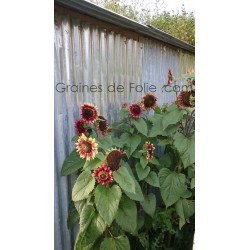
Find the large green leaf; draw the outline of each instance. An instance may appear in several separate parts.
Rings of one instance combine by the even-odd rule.
[[[86,161],[84,165],[84,169],[90,171],[96,168],[97,168],[103,164],[104,160],[103,157],[101,160],[100,157],[101,159],[101,154],[99,154],[99,158],[97,157],[93,159]]]
[[[169,112],[165,113],[162,121],[164,131],[169,125],[173,124],[177,124],[176,123],[181,120],[184,114],[184,111],[180,109],[176,108],[178,109],[175,109]]]
[[[113,143],[116,147],[123,148],[126,144],[130,144],[130,134],[126,132],[125,132],[121,134],[120,138],[113,138]]]
[[[149,194],[144,196],[144,201],[141,201],[140,203],[146,213],[150,215],[152,217],[153,217],[155,212],[156,206],[156,198],[154,194],[152,193]]]
[[[193,215],[195,211],[194,205],[194,201],[181,198],[175,205],[176,211],[179,216],[183,219],[187,219]]]
[[[144,135],[147,136],[147,134],[148,130],[147,125],[143,118],[136,118],[132,119],[132,121],[134,125],[138,131],[139,132]]]
[[[159,166],[160,164],[158,160],[154,157],[150,162],[151,163],[154,165]]]
[[[95,208],[91,205],[85,205],[82,210],[80,216],[80,231],[86,231],[86,230],[94,217],[96,212],[95,213]]]
[[[131,233],[135,232],[137,225],[137,210],[135,202],[123,195],[120,201],[118,211],[116,215],[115,219],[118,225],[124,230],[130,233]]]
[[[133,174],[133,172],[131,168],[130,167],[127,162],[121,161],[122,162],[122,166],[127,168],[125,169],[127,169],[129,173],[132,177],[135,183],[135,193],[132,193],[124,191],[124,192],[129,198],[133,200],[140,201],[144,200],[144,198],[141,188],[139,184],[135,178]]]
[[[79,216],[78,212],[75,207],[73,203],[74,202],[71,202],[69,212],[68,211],[67,225],[68,229],[72,229],[77,221],[79,220]]]
[[[79,201],[87,198],[94,188],[95,184],[95,180],[90,171],[85,171],[81,173],[77,179],[72,191],[72,200],[75,201]]]
[[[139,182],[140,181],[146,178],[148,175],[150,171],[150,167],[148,166],[147,165],[145,169],[144,170],[139,162],[138,161],[136,165],[137,166],[135,166],[138,178],[139,178]]]
[[[159,179],[156,173],[152,171],[151,171],[147,177],[146,177],[145,181],[152,186],[156,187],[160,187],[159,184]]]
[[[140,158],[140,163],[142,168],[145,169],[146,165],[147,167],[148,162],[145,156],[143,154]]]
[[[138,182],[134,179],[135,185],[135,193],[132,193],[124,191],[124,192],[130,199],[138,201],[143,201],[144,199],[144,197],[140,186]]]
[[[100,146],[103,150],[107,151],[109,148],[110,150],[113,144],[112,137],[111,135],[108,135],[104,137],[99,143],[99,148]]]
[[[84,231],[79,231],[76,241],[75,245],[74,250],[90,250],[99,236],[103,233],[106,227],[106,225],[104,221],[100,215],[96,212],[95,212],[93,216],[91,212],[91,220],[86,223],[88,224],[84,229]],[[89,211],[92,211],[92,209],[89,209]]]
[[[112,238],[105,238],[103,242],[101,243],[100,250],[130,250],[130,246],[129,241],[127,237],[128,236],[123,235],[121,236],[120,236]]]
[[[175,147],[176,147],[180,154],[180,156],[185,168],[195,162],[195,137],[194,135],[188,138],[184,136],[184,135],[180,133],[176,133],[174,137],[175,141],[174,142]]]
[[[160,189],[161,195],[166,206],[167,207],[171,206],[172,205],[176,202],[178,201],[182,194],[186,191],[185,178],[186,178],[184,174],[173,172],[168,169],[164,168],[160,170],[159,175]]]
[[[153,121],[153,125],[149,133],[148,137],[156,137],[158,135],[162,135],[163,131],[162,119],[163,119],[161,115],[159,115],[155,117],[156,118],[151,121]]]
[[[108,188],[104,186],[99,184],[95,190],[95,201],[96,207],[99,213],[104,220],[106,224],[110,226],[114,219],[116,215],[121,197],[122,192],[121,191],[120,187],[118,185],[114,185],[110,188]]]
[[[114,179],[120,186],[123,190],[131,193],[135,193],[135,183],[133,177],[130,175],[126,167],[121,166],[118,170],[113,172],[113,175]]]
[[[129,144],[128,146],[130,147],[129,156],[133,154],[133,153],[137,148],[141,141],[141,137],[138,135],[133,135],[133,136],[128,138],[128,142]]]
[[[123,108],[119,111],[118,116],[122,117],[125,117],[129,115],[129,113],[128,109]]]
[[[79,215],[80,215],[83,208],[86,202],[86,200],[82,200],[74,202],[74,205]]]
[[[61,176],[64,176],[69,175],[75,172],[79,169],[83,167],[85,162],[85,159],[81,159],[78,152],[75,150],[73,150],[69,156],[65,159],[61,170]]]

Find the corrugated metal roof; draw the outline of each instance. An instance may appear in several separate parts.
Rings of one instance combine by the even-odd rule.
[[[140,24],[130,19],[108,10],[89,2],[82,0],[55,0],[55,3],[72,9],[89,16],[91,16],[103,21],[105,21],[138,33],[164,42],[170,44],[179,48],[184,49],[193,53],[195,52],[195,47],[184,42],[158,29],[153,27]]]

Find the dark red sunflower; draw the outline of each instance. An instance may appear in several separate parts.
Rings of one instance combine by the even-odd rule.
[[[82,134],[79,138],[76,144],[76,148],[78,153],[79,151],[80,158],[86,158],[86,160],[88,160],[93,159],[98,152],[98,144],[96,143],[94,138],[89,137],[89,138]]]
[[[107,166],[113,171],[118,170],[121,165],[120,166],[120,161],[123,156],[124,154],[125,156],[125,151],[123,150],[115,149],[111,149],[111,150],[107,152],[106,163],[107,161]]]
[[[107,131],[107,120],[102,116],[98,116],[97,127],[98,125],[98,131],[102,134],[100,135],[105,135]]]
[[[85,128],[85,123],[83,119],[78,119],[75,123],[75,128],[77,132],[78,136],[79,135],[83,134],[81,133],[86,134],[87,130],[87,128]]]
[[[142,112],[142,107],[138,104],[133,104],[131,105],[130,105],[129,109],[130,115],[134,118],[139,118]]]
[[[148,93],[143,97],[142,104],[142,105],[145,110],[149,110],[155,108],[156,106],[157,98],[154,94],[150,93]]]
[[[82,111],[81,115],[83,120],[87,123],[91,123],[95,122],[98,117],[98,113],[97,108],[96,106],[88,103],[84,103],[81,107],[81,111]]]
[[[153,159],[153,153],[155,149],[154,145],[149,142],[146,141],[145,144],[147,150],[146,154],[146,158],[149,162],[150,161]]]
[[[178,105],[181,107],[191,107],[191,108],[195,107],[195,90],[190,90],[192,91],[184,91],[180,92],[180,93],[177,98]]]
[[[172,71],[169,67],[168,74],[168,80],[167,85],[170,85],[172,82],[173,80]]]
[[[105,185],[113,181],[113,176],[112,171],[109,167],[108,168],[106,163],[103,164],[103,165],[93,171],[93,176],[97,181],[99,183],[103,185]]]

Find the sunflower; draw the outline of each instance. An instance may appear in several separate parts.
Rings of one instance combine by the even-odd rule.
[[[111,150],[107,152],[106,163],[107,161],[107,166],[113,171],[118,170],[121,165],[120,166],[120,161],[123,156],[124,154],[125,156],[125,151],[123,150],[118,149],[114,148],[114,149],[112,148]]]
[[[145,110],[149,110],[155,108],[156,104],[157,98],[154,94],[150,93],[148,93],[143,97],[142,104],[142,105]]]
[[[98,116],[97,124],[98,130],[99,131],[101,135],[105,135],[107,131],[107,120],[102,116]]]
[[[105,185],[113,181],[113,176],[112,171],[109,167],[108,168],[106,163],[103,164],[103,165],[93,171],[93,176],[97,181],[99,183],[103,185]]]
[[[147,150],[146,157],[147,160],[150,161],[153,159],[153,153],[155,149],[154,145],[149,142],[146,141],[145,144]]]
[[[94,138],[89,137],[89,138],[82,134],[79,138],[76,144],[76,148],[78,153],[79,151],[80,158],[86,158],[86,160],[88,160],[93,159],[98,152],[98,144],[96,143]]]
[[[81,107],[81,111],[82,111],[81,115],[83,120],[87,123],[92,123],[96,121],[98,117],[98,113],[97,108],[96,106],[88,103],[84,103]]]
[[[142,112],[142,107],[138,104],[133,104],[129,106],[129,110],[130,114],[133,118],[139,118]]]
[[[195,91],[193,90],[189,91],[184,91],[180,92],[180,93],[177,98],[177,103],[178,101],[179,106],[184,107],[195,107]]]
[[[77,133],[79,136],[83,133],[84,134],[86,134],[87,130],[84,125],[85,125],[85,123],[83,119],[78,119],[75,123],[75,128],[77,132]]]

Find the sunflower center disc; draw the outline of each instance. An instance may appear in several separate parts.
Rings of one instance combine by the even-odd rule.
[[[83,142],[82,144],[82,148],[85,153],[90,153],[92,149],[92,147],[91,143],[87,142]]]
[[[93,115],[93,111],[90,109],[86,109],[85,114],[88,118],[91,118]]]
[[[104,180],[105,180],[107,176],[106,175],[105,173],[101,173],[100,176],[101,179]]]

